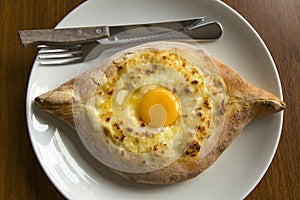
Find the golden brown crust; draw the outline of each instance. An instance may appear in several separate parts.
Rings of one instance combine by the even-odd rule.
[[[35,98],[34,103],[36,106],[43,110],[50,113],[63,121],[64,121],[72,127],[74,128],[75,127],[73,117],[72,104],[73,100],[73,96],[74,90],[73,90],[75,79],[71,79],[71,80],[63,84],[57,88],[41,95]]]
[[[152,184],[170,184],[182,181],[196,176],[212,165],[221,154],[239,134],[246,125],[255,118],[268,114],[278,112],[284,109],[285,103],[277,97],[262,89],[255,87],[247,82],[238,74],[215,58],[212,58],[216,63],[225,82],[227,88],[226,109],[225,113],[226,117],[223,130],[217,143],[209,153],[203,158],[196,156],[183,156],[169,166],[159,170],[145,173],[131,173],[114,171],[119,174],[134,181]],[[36,98],[34,104],[40,108],[52,114],[62,120],[66,122],[75,129],[72,110],[74,79],[72,79],[59,87],[51,91]]]

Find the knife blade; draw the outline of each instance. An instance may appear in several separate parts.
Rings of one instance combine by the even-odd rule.
[[[135,24],[130,25],[108,26],[79,27],[71,28],[49,29],[26,30],[22,30],[18,32],[20,40],[24,48],[33,45],[38,45],[42,44],[51,45],[63,45],[82,44],[91,42],[96,41],[100,41],[105,38],[109,38],[109,41],[115,41],[125,39],[136,40],[134,35],[129,36],[132,38],[118,38],[117,36],[121,33],[125,31],[141,28],[154,27],[174,30],[185,34],[195,39],[200,40],[212,40],[217,39],[222,36],[223,31],[222,27],[220,23],[216,21],[208,21],[206,17],[200,17],[196,18],[176,21],[163,22],[159,23]],[[139,33],[139,38],[141,38],[141,33]],[[147,37],[147,33],[142,37]],[[159,35],[164,33],[154,33]]]

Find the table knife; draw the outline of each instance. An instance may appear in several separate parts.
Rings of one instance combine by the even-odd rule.
[[[95,41],[99,41],[101,44],[101,40],[106,38],[106,42],[114,42],[122,40],[131,41],[140,40],[147,37],[150,32],[152,38],[154,34],[159,37],[167,33],[171,33],[165,30],[173,30],[184,34],[196,40],[214,40],[220,38],[223,32],[222,25],[218,22],[214,20],[209,20],[205,17],[199,17],[197,18],[176,21],[162,22],[158,23],[136,24],[113,26],[104,26],[82,27],[50,29],[28,30],[22,30],[18,32],[23,47],[27,47],[31,45],[38,45],[42,44],[49,45],[63,45],[82,44]],[[138,35],[132,34],[134,29],[139,29],[143,30],[143,34],[139,31]],[[121,33],[131,30],[130,36],[123,36]]]

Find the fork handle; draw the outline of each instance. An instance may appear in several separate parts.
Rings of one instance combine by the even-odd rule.
[[[94,26],[96,27],[74,28],[52,29],[27,30],[23,30],[18,32],[19,33],[19,37],[23,46],[23,47],[27,47],[31,45],[38,45],[42,44],[51,45],[69,45],[81,43],[85,43],[90,42],[109,37],[109,30],[108,26]]]

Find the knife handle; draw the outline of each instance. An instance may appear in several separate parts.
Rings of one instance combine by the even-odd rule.
[[[26,47],[33,45],[47,44],[52,45],[70,45],[74,44],[91,42],[97,40],[109,37],[109,30],[108,26],[95,26],[97,27],[75,28],[52,29],[27,30],[23,30],[18,32],[19,33],[19,37],[23,46]]]

